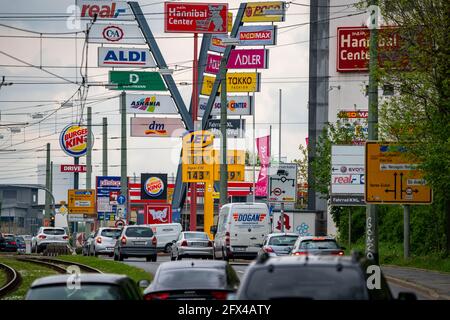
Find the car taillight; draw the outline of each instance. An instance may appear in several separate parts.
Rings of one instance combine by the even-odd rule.
[[[38,238],[41,239],[46,239],[46,236],[44,235],[39,235]]]
[[[155,245],[156,247],[157,243],[157,239],[158,238],[154,237],[152,239],[152,245]]]
[[[225,242],[226,246],[230,246],[230,234],[231,233],[227,232],[225,234]]]
[[[96,240],[96,242],[100,244],[101,242],[102,244],[102,239],[99,237],[97,237]]]
[[[299,251],[297,252],[294,253],[295,256],[308,255],[307,251]]]
[[[125,245],[127,243],[127,239],[124,235],[121,239],[121,243]]]
[[[224,291],[212,291],[211,294],[214,299],[219,300],[226,300],[228,295],[228,292]]]
[[[212,241],[209,241],[208,243],[208,247],[213,247],[213,245]]]
[[[170,294],[165,292],[160,292],[158,293],[150,293],[145,295],[144,298],[146,300],[164,300],[169,298]]]
[[[181,244],[181,246],[188,246],[188,242],[185,240],[183,240]]]
[[[65,240],[67,240],[69,237],[66,235],[65,234],[62,238]]]
[[[343,256],[344,255],[344,251],[340,250],[341,251],[335,251],[331,252],[332,255],[336,255]]]
[[[263,249],[263,251],[269,253],[269,252],[272,253],[274,252],[273,248],[272,248],[269,246],[264,246]]]
[[[18,244],[14,241],[11,241],[10,244],[12,245],[16,245]]]

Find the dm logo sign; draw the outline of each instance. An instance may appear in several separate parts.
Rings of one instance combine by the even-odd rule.
[[[87,142],[88,128],[76,125],[69,125],[63,129],[60,135],[60,145],[63,151],[70,156],[75,157],[79,157],[85,155],[87,151]],[[91,140],[94,141],[94,139]]]
[[[167,196],[167,174],[141,174],[141,199],[165,200],[166,200]]]

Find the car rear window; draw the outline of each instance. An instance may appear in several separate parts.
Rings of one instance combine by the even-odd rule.
[[[246,290],[246,298],[253,300],[262,300],[286,298],[299,298],[319,300],[364,300],[368,298],[364,279],[355,267],[343,267],[339,269],[335,266],[268,266],[267,268],[255,270],[250,276]]]
[[[206,233],[202,233],[198,232],[199,233],[186,233],[184,234],[184,238],[189,240],[190,239],[196,239],[209,240],[209,239]]]
[[[153,232],[151,228],[141,227],[134,227],[130,228],[127,228],[126,233],[125,231],[126,236],[131,237],[153,237]]]
[[[29,300],[119,300],[124,299],[118,286],[114,285],[98,284],[85,284],[83,283],[79,289],[70,288],[66,285],[48,286],[33,288],[28,291],[26,299]]]
[[[299,236],[289,236],[283,235],[285,236],[272,236],[270,239],[268,244],[270,245],[277,246],[290,246],[294,245],[298,237]]]
[[[63,235],[65,234],[65,230],[63,229],[44,229],[43,232],[44,234],[51,235]]]
[[[103,229],[101,233],[101,236],[106,237],[115,238],[121,234],[121,230],[119,229]]]
[[[198,269],[187,268],[185,269],[171,269],[161,270],[156,281],[155,289],[160,290],[194,289],[224,289],[226,286],[226,277],[225,270],[215,269],[198,268]]]
[[[339,247],[336,242],[337,241],[331,240],[305,240],[300,243],[300,249],[339,249]]]
[[[6,235],[4,236],[5,240],[12,241],[10,240],[15,240],[15,237],[12,235]]]

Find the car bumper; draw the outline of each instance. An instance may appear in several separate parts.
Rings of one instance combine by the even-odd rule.
[[[114,245],[109,245],[111,246],[105,245],[95,245],[94,249],[97,254],[112,254],[114,251]]]
[[[15,246],[6,246],[1,248],[0,247],[0,251],[9,252],[15,252],[19,249]]]
[[[120,246],[119,251],[121,255],[130,256],[138,256],[136,257],[145,256],[156,255],[157,251],[156,247],[136,247],[132,246],[134,247],[121,247]]]
[[[178,249],[178,255],[183,256],[212,256],[213,254],[213,249],[212,247],[198,248],[186,248],[182,247]]]
[[[248,250],[242,251],[237,251],[233,249],[227,248],[227,253],[230,258],[235,258],[250,259],[254,259],[257,257],[258,251],[252,251]]]

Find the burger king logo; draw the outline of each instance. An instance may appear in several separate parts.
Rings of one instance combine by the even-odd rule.
[[[76,125],[69,125],[63,129],[60,135],[60,145],[63,151],[70,156],[75,157],[79,157],[85,155],[87,151],[87,137],[88,131],[87,127],[84,127]],[[91,140],[94,141],[94,139]]]
[[[157,177],[151,177],[146,180],[145,184],[144,189],[147,194],[152,197],[157,197],[163,193],[164,189],[164,184],[163,180]]]

